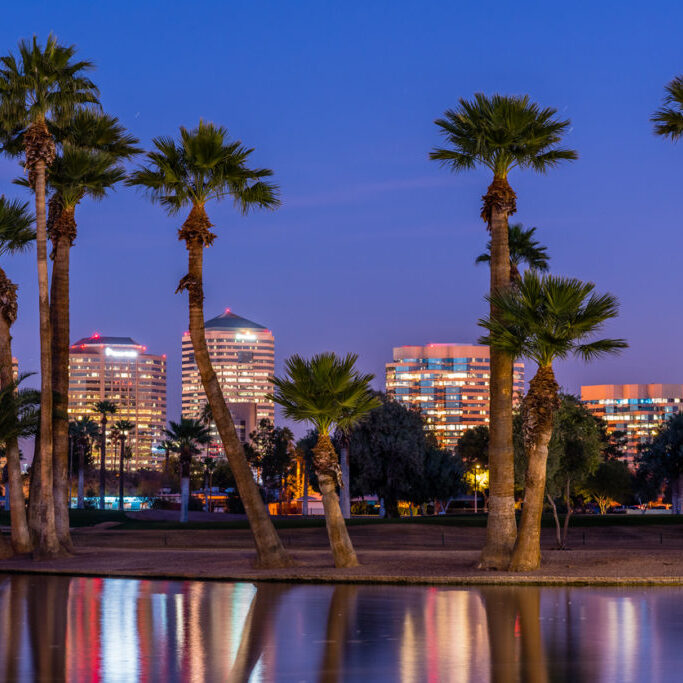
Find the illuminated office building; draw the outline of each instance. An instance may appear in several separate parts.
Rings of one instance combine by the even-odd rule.
[[[224,396],[233,417],[239,438],[242,442],[246,441],[261,419],[274,420],[274,404],[265,397],[274,390],[269,378],[274,375],[274,338],[270,330],[261,325],[238,316],[226,309],[224,313],[205,322],[205,334],[210,357]],[[198,369],[195,362],[193,348],[189,332],[184,332],[182,339],[182,413],[184,417],[199,419],[206,399]],[[211,426],[215,439],[210,452],[216,456],[223,451],[215,426]]]
[[[440,445],[446,448],[454,448],[463,432],[478,425],[489,425],[489,390],[490,362],[489,347],[481,345],[429,344],[425,346],[401,346],[393,349],[393,361],[386,364],[386,390],[388,395],[400,402],[419,408],[424,417],[427,430],[435,434]],[[524,364],[517,361],[514,366],[514,392],[516,397],[522,397],[524,390]]]
[[[683,409],[683,384],[625,384],[621,385],[590,385],[581,387],[581,399],[591,413],[606,421],[608,433],[616,431],[625,432],[627,438],[626,455],[627,462],[632,465],[639,448],[650,442],[664,420]]]
[[[86,416],[99,423],[100,417],[94,410],[94,403],[103,400],[112,401],[117,409],[115,414],[108,417],[107,468],[117,469],[119,454],[115,444],[110,440],[110,428],[117,420],[128,420],[135,426],[126,439],[132,451],[130,469],[151,468],[159,466],[159,458],[152,453],[152,446],[163,440],[166,423],[166,379],[167,367],[166,356],[147,353],[146,347],[139,344],[129,337],[107,337],[95,334],[79,340],[70,347],[69,360],[69,392],[68,411],[70,420],[76,420]],[[99,444],[94,444],[96,463],[99,457]]]

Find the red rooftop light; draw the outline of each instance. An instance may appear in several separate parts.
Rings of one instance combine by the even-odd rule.
[[[224,313],[227,314],[231,313],[231,309],[228,307],[226,307]]]
[[[100,338],[100,334],[96,332],[92,335],[93,340],[94,339],[98,339]]]

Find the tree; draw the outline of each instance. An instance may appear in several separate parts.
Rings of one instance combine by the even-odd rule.
[[[543,173],[563,161],[577,159],[577,152],[559,146],[570,125],[569,121],[555,118],[556,110],[549,108],[542,109],[527,96],[487,96],[478,92],[472,100],[460,99],[457,109],[446,111],[444,117],[435,121],[447,141],[449,147],[433,149],[430,158],[447,166],[454,172],[465,172],[482,165],[493,173],[493,180],[483,198],[481,217],[487,225],[491,238],[490,294],[507,292],[511,283],[508,218],[516,212],[516,196],[508,181],[508,173],[516,167],[527,168]],[[486,543],[481,555],[480,568],[507,569],[515,542],[516,526],[514,503],[514,464],[512,434],[513,358],[503,350],[491,349],[490,368],[490,496]],[[494,316],[496,311],[491,303],[490,316]]]
[[[211,438],[209,429],[198,420],[187,418],[183,418],[178,422],[170,421],[170,428],[165,430],[165,434],[171,445],[171,450],[179,454],[181,485],[181,501],[180,522],[185,524],[188,520],[188,516],[190,493],[190,475],[193,456],[201,455],[201,447],[210,442]]]
[[[268,490],[276,490],[282,495],[286,478],[291,474],[293,459],[293,435],[290,429],[283,427],[276,427],[267,419],[261,419],[256,430],[249,433],[250,443],[245,446],[245,454],[252,467],[259,472],[263,486]]]
[[[16,553],[28,553],[33,549],[28,525],[22,479],[18,438],[8,436],[5,445],[5,450],[10,498],[12,545]],[[28,204],[13,200],[9,200],[0,195],[0,257],[27,250],[35,238],[35,232],[32,227],[33,218],[28,209]],[[14,385],[11,340],[11,328],[16,320],[18,311],[17,294],[17,285],[10,280],[0,267],[0,389]]]
[[[40,412],[40,393],[32,389],[20,389],[20,385],[30,374],[23,374],[15,381],[14,379],[0,388],[0,445],[8,458],[10,444],[16,444],[20,438],[34,436],[39,426]],[[10,506],[12,524],[11,547],[4,538],[0,539],[0,557],[6,557],[15,552],[19,554],[31,552],[31,539],[27,527],[26,532],[29,536],[28,541],[23,538],[23,529],[19,535],[14,529],[18,526],[14,521],[15,516],[20,517],[22,513],[25,522],[25,502],[23,494],[23,483],[19,472],[20,499],[12,490],[13,482],[9,481],[11,501]],[[16,459],[21,459],[17,448]]]
[[[213,474],[218,464],[216,458],[206,456],[202,461],[204,467],[205,485],[209,488],[205,495],[205,511],[210,512],[211,510],[211,494]]]
[[[292,565],[292,560],[284,548],[265,507],[237,434],[209,356],[205,335],[203,303],[203,249],[212,245],[216,237],[205,208],[208,201],[231,197],[243,215],[253,208],[275,209],[279,204],[278,188],[266,180],[273,174],[269,169],[253,169],[246,166],[252,151],[237,141],[230,140],[226,129],[201,121],[193,131],[181,126],[179,143],[167,137],[154,138],[154,151],[147,153],[147,165],[131,175],[128,183],[145,189],[153,201],[160,203],[172,216],[190,206],[190,212],[179,232],[179,239],[184,241],[188,252],[188,274],[181,279],[177,291],[187,290],[189,298],[189,327],[195,359],[212,415],[245,508],[257,549],[257,565],[274,569]]]
[[[463,493],[465,489],[464,481],[465,467],[463,461],[448,450],[438,448],[435,444],[428,443],[423,455],[422,476],[418,489],[419,493],[419,499],[413,494],[411,498],[412,502],[418,503],[439,500],[442,510],[447,511],[449,500]]]
[[[113,415],[118,411],[116,406],[111,400],[101,400],[94,404],[94,412],[100,414],[100,473],[99,496],[99,509],[103,511],[105,507],[106,469],[106,427],[108,419],[107,415]]]
[[[540,271],[547,271],[550,258],[544,245],[534,239],[535,227],[525,229],[521,223],[509,225],[508,232],[508,239],[510,258],[510,277],[512,282],[518,282],[520,278],[519,266],[523,264],[530,268]],[[491,263],[491,241],[488,241],[485,252],[477,257],[474,263]]]
[[[19,138],[25,154],[25,166],[35,198],[36,234],[40,326],[41,424],[39,471],[38,539],[34,551],[37,557],[55,557],[63,552],[56,532],[53,487],[52,402],[52,339],[49,306],[46,221],[45,203],[46,172],[55,158],[55,142],[47,124],[60,121],[78,106],[98,103],[98,91],[94,84],[83,74],[94,66],[88,61],[74,61],[75,46],[59,46],[55,37],[50,34],[43,49],[34,35],[32,42],[20,41],[18,48],[18,58],[13,54],[2,57],[0,71],[0,124],[6,153],[16,150],[11,141]]]
[[[606,459],[601,462],[596,470],[587,479],[582,488],[587,497],[597,502],[602,515],[606,514],[608,506],[613,502],[624,503],[631,493],[631,475],[628,465],[623,461],[612,459]]]
[[[84,482],[86,465],[91,458],[92,448],[92,444],[99,436],[99,429],[97,423],[88,417],[81,417],[80,420],[69,422],[69,432],[71,437],[78,452],[77,468],[78,474],[78,482],[77,505],[78,509],[84,509]]]
[[[318,433],[316,429],[309,429],[305,436],[299,439],[296,443],[296,450],[300,453],[303,466],[303,481],[302,486],[303,490],[302,513],[304,517],[308,515],[308,497],[309,488],[319,491],[317,476],[313,467],[313,459],[314,455],[313,451],[318,441]]]
[[[363,495],[374,494],[383,500],[387,517],[399,517],[398,500],[424,499],[420,484],[423,478],[425,453],[428,449],[428,442],[424,429],[424,422],[420,411],[381,394],[381,405],[372,410],[367,416],[351,433],[350,447],[354,476],[354,490]]]
[[[489,429],[487,425],[479,425],[466,430],[460,437],[455,451],[462,461],[468,473],[468,478],[472,481],[475,497],[479,496],[478,491],[483,490],[485,508],[488,502],[487,488],[480,485],[481,478],[484,477],[484,481],[488,481],[488,463]]]
[[[354,411],[359,415],[363,406],[368,412],[379,402],[372,394],[369,386],[374,375],[360,373],[355,367],[357,354],[348,354],[340,359],[333,353],[321,353],[307,360],[297,355],[292,356],[285,362],[286,374],[285,378],[273,378],[274,392],[269,398],[282,406],[285,416],[298,422],[310,422],[318,431],[318,441],[313,450],[313,462],[322,496],[328,535],[336,567],[353,567],[359,564],[349,537],[339,503],[336,487],[341,484],[340,469],[337,455],[330,437],[331,430],[347,413]]]
[[[678,76],[671,81],[665,88],[666,94],[664,98],[664,106],[657,110],[651,118],[651,121],[654,125],[654,131],[656,135],[670,138],[673,142],[679,140],[683,134],[683,76]]]
[[[519,530],[510,565],[511,571],[529,571],[540,567],[540,529],[545,491],[548,447],[552,433],[554,416],[559,404],[559,389],[553,371],[553,362],[574,355],[586,361],[627,348],[623,339],[601,339],[591,341],[591,337],[603,327],[606,321],[616,317],[618,310],[616,298],[608,294],[598,295],[594,293],[595,285],[574,279],[539,274],[533,271],[526,271],[517,288],[491,294],[488,298],[495,313],[479,323],[490,333],[481,341],[501,350],[514,358],[527,357],[539,365],[522,404],[523,434],[525,449],[528,454],[524,501]]]
[[[100,200],[118,183],[124,179],[126,173],[120,161],[130,158],[140,151],[135,146],[139,140],[127,134],[116,118],[89,109],[81,109],[74,112],[57,126],[53,126],[54,135],[58,144],[56,155],[47,173],[47,186],[52,192],[48,205],[47,233],[52,243],[53,264],[50,297],[50,317],[52,332],[52,376],[54,403],[53,426],[53,441],[55,518],[58,538],[63,547],[72,550],[69,528],[67,480],[68,476],[68,408],[70,317],[70,250],[77,236],[76,209],[84,198]]]
[[[128,434],[136,427],[131,421],[123,419],[115,422],[112,432],[113,440],[119,442],[120,448],[119,471],[119,511],[124,511],[124,463],[126,451],[126,442]]]

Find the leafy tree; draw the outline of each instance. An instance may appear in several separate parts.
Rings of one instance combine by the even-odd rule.
[[[606,514],[607,509],[612,502],[624,503],[631,493],[631,473],[628,466],[625,462],[614,459],[606,459],[601,462],[596,470],[586,480],[582,488],[587,498],[594,500],[598,505],[602,515]]]
[[[286,361],[286,377],[273,379],[275,390],[270,398],[282,406],[285,416],[298,422],[308,422],[318,431],[318,441],[313,450],[313,462],[322,496],[328,534],[336,568],[358,566],[358,561],[349,536],[341,510],[336,488],[341,482],[338,458],[330,437],[331,431],[350,412],[360,413],[362,408],[368,413],[378,402],[370,390],[370,385],[373,375],[360,373],[355,367],[357,355],[349,354],[340,359],[333,353],[321,353],[307,360],[295,354]]]
[[[245,446],[245,454],[252,467],[259,470],[264,487],[282,492],[286,479],[290,476],[293,463],[293,435],[290,429],[283,427],[276,427],[267,419],[262,419],[257,428],[249,436],[251,443]]]
[[[479,425],[466,430],[461,436],[456,447],[456,452],[469,470],[478,465],[483,468],[488,468],[489,429],[487,425]]]
[[[26,507],[23,490],[18,439],[10,436],[5,445],[5,451],[10,499],[12,545],[15,551],[20,554],[31,552],[32,544],[26,513]],[[9,200],[0,195],[0,253],[2,257],[27,250],[35,239],[35,232],[32,227],[33,217],[28,209],[28,204],[13,200]],[[7,276],[4,270],[0,267],[0,389],[14,385],[11,339],[11,328],[16,320],[18,311],[17,286]]]
[[[361,495],[374,494],[383,499],[387,517],[399,517],[398,500],[423,500],[425,495],[421,491],[420,487],[424,472],[424,462],[428,444],[422,416],[418,410],[391,399],[385,395],[381,395],[381,404],[369,412],[366,419],[351,432],[350,447],[353,478],[353,491]],[[433,493],[434,487],[428,490]]]
[[[179,142],[165,136],[153,139],[154,150],[146,154],[147,165],[132,174],[128,182],[143,189],[172,216],[184,209],[191,209],[178,234],[188,250],[188,273],[181,279],[177,291],[187,290],[189,302],[189,328],[195,358],[211,413],[233,473],[239,493],[245,508],[257,550],[257,564],[262,567],[279,568],[291,566],[292,562],[281,541],[269,516],[247,461],[210,358],[206,341],[204,324],[203,253],[217,238],[205,208],[208,202],[231,197],[236,208],[243,214],[254,208],[274,209],[279,205],[278,188],[267,180],[272,174],[272,170],[250,168],[247,164],[253,150],[243,146],[240,141],[231,140],[225,128],[201,121],[192,131],[181,126]]]
[[[574,355],[587,361],[608,353],[614,353],[628,346],[622,339],[590,339],[611,319],[617,316],[617,300],[611,295],[594,294],[594,284],[548,275],[542,276],[533,271],[526,271],[517,288],[492,294],[488,298],[495,312],[491,317],[479,322],[490,333],[481,341],[506,352],[514,358],[527,357],[539,365],[522,405],[523,433],[525,449],[528,454],[524,501],[519,530],[510,565],[511,571],[530,571],[540,567],[540,530],[545,491],[548,445],[552,435],[554,414],[559,406],[559,389],[553,371],[553,362]]]
[[[115,403],[110,400],[105,399],[95,403],[93,407],[94,412],[100,415],[100,471],[99,494],[99,509],[103,511],[105,507],[106,481],[106,430],[109,415],[114,415],[117,411],[117,407]]]
[[[71,438],[78,453],[78,458],[74,464],[75,468],[78,473],[78,484],[77,505],[78,509],[84,509],[84,483],[85,471],[87,466],[92,466],[92,444],[99,436],[99,429],[97,423],[88,417],[81,417],[80,420],[69,422],[69,433]]]
[[[188,520],[188,515],[190,499],[190,479],[193,457],[201,454],[201,447],[211,441],[210,430],[198,420],[187,418],[181,418],[179,422],[170,421],[169,428],[164,431],[170,445],[171,450],[179,455],[181,499],[180,522],[185,524]]]
[[[654,125],[654,131],[656,135],[667,137],[674,141],[680,139],[683,134],[683,76],[678,76],[671,81],[665,88],[666,92],[664,99],[664,106],[657,110],[651,118],[651,120]]]
[[[314,429],[309,429],[305,436],[299,439],[296,443],[296,450],[300,454],[303,464],[303,492],[302,513],[304,516],[308,515],[308,492],[310,488],[319,493],[320,491],[317,475],[313,466],[314,455],[313,451],[318,441],[318,432]]]
[[[126,455],[126,443],[128,434],[135,429],[135,424],[128,420],[123,419],[116,422],[112,431],[113,440],[119,442],[120,449],[119,468],[119,510],[124,511],[124,463]]]
[[[540,271],[547,271],[550,258],[547,252],[547,248],[534,238],[536,227],[525,229],[521,223],[509,225],[508,232],[508,239],[510,258],[510,277],[512,282],[519,282],[520,276],[519,267],[524,263],[530,268]],[[485,252],[477,257],[475,263],[485,263],[490,264],[491,258],[491,241],[488,241]]]
[[[34,37],[32,42],[20,41],[17,56],[10,54],[0,58],[0,128],[5,153],[16,153],[18,149],[23,149],[28,179],[35,196],[36,235],[40,325],[41,425],[40,454],[34,470],[40,481],[37,511],[39,519],[33,522],[38,537],[34,551],[38,556],[47,558],[58,556],[63,550],[55,525],[55,503],[53,491],[52,394],[52,344],[49,306],[46,219],[46,173],[55,158],[55,140],[48,127],[49,123],[58,123],[79,106],[98,103],[98,90],[84,74],[94,65],[87,61],[74,61],[75,47],[60,46],[51,34],[43,48]]]
[[[439,500],[442,510],[446,511],[450,500],[465,492],[465,465],[461,459],[448,450],[439,448],[436,444],[430,443],[428,438],[426,450],[424,450],[421,479],[417,483],[418,495],[412,494],[410,498],[411,502],[420,503]]]
[[[569,128],[570,121],[556,119],[556,109],[540,107],[526,96],[504,96],[496,94],[490,97],[478,92],[473,100],[459,99],[458,108],[446,111],[444,117],[435,122],[446,139],[447,147],[432,150],[430,158],[446,165],[454,172],[464,172],[483,166],[493,174],[493,180],[484,196],[481,215],[491,235],[490,264],[490,293],[504,293],[511,286],[510,253],[508,239],[508,218],[516,212],[516,196],[508,181],[509,172],[517,167],[543,173],[565,160],[570,161],[577,158],[576,151],[559,147],[563,136]],[[486,543],[480,561],[481,568],[507,569],[516,539],[516,524],[514,504],[514,463],[512,431],[513,357],[506,350],[492,348],[490,362],[490,509],[488,518]],[[495,305],[491,302],[490,317],[496,315]]]

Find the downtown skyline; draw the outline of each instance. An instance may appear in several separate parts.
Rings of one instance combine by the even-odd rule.
[[[682,149],[654,138],[648,118],[661,101],[662,87],[677,71],[680,53],[665,37],[683,15],[681,8],[662,3],[646,12],[626,3],[615,16],[606,7],[581,11],[556,7],[543,20],[511,17],[511,26],[493,26],[492,44],[502,31],[522,31],[500,57],[474,44],[487,10],[469,8],[452,15],[434,4],[414,15],[407,3],[349,10],[336,17],[298,7],[288,14],[272,5],[267,13],[231,7],[234,43],[206,40],[194,56],[192,41],[168,57],[174,68],[152,59],[157,79],[150,85],[137,83],[135,59],[119,55],[93,31],[105,17],[94,9],[65,17],[46,5],[38,18],[29,4],[10,9],[0,33],[8,47],[35,31],[44,39],[50,29],[96,61],[104,105],[149,147],[151,136],[176,132],[178,122],[193,126],[201,113],[256,147],[255,162],[273,168],[282,190],[283,208],[242,218],[228,205],[211,207],[219,238],[206,259],[206,313],[229,307],[269,326],[276,339],[276,374],[292,352],[308,356],[324,350],[359,353],[359,367],[376,375],[374,388],[383,387],[383,369],[394,345],[476,341],[481,332],[476,323],[486,310],[487,268],[473,263],[488,239],[477,200],[487,187],[486,173],[455,177],[426,159],[431,148],[441,143],[432,119],[476,90],[525,93],[573,120],[568,142],[580,152],[580,160],[545,177],[513,172],[521,210],[512,219],[538,228],[537,238],[549,247],[552,272],[586,278],[619,297],[623,312],[607,333],[627,338],[632,347],[620,356],[588,366],[572,361],[557,365],[559,382],[574,394],[582,384],[682,381],[683,361],[676,352],[682,324],[659,292],[677,292],[679,276],[675,256],[681,236],[676,224]],[[180,332],[188,327],[185,302],[173,292],[185,270],[185,249],[175,238],[180,219],[168,219],[131,189],[121,188],[99,206],[86,201],[78,217],[79,235],[73,255],[72,336],[130,334],[169,356],[169,418],[180,414]],[[21,370],[38,370],[37,312],[34,273],[34,252],[7,260],[7,273],[19,283],[20,316],[13,333]],[[128,12],[127,41],[139,46],[138,58],[145,61],[178,32],[179,5],[166,2],[163,14],[151,6]],[[14,161],[0,160],[0,193],[23,196],[10,180],[19,170]],[[221,66],[260,46],[262,52],[247,60],[247,73]],[[457,21],[468,33],[454,49],[444,38]],[[182,28],[194,37],[207,22],[191,16]],[[146,24],[154,16],[160,31],[142,40]],[[596,27],[608,17],[613,29],[606,38]],[[287,51],[288,43],[305,37],[303,50]],[[383,45],[373,45],[372,34],[383,29]],[[310,54],[318,60],[307,70]],[[408,22],[415,31],[406,39]],[[202,72],[203,59],[213,65]]]

